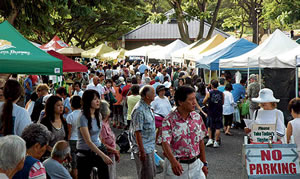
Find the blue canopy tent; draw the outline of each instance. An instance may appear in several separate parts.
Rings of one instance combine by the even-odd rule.
[[[219,63],[220,59],[226,59],[234,57],[239,56],[257,47],[257,45],[242,38],[242,39],[239,40],[235,42],[227,47],[212,54],[208,56],[204,56],[203,58],[198,60],[196,63],[196,67],[201,68],[212,70],[219,70]]]

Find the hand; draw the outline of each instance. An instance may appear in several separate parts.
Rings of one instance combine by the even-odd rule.
[[[251,129],[247,128],[244,128],[244,132],[247,134],[251,132]]]
[[[202,169],[202,170],[204,173],[207,178],[208,172],[208,167],[207,166],[203,166]]]
[[[104,162],[108,165],[109,165],[113,164],[112,160],[106,155],[105,154],[102,158]]]
[[[180,163],[176,160],[173,162],[171,162],[172,170],[174,174],[178,176],[182,175],[183,171],[184,171]]]
[[[117,160],[118,164],[120,160],[120,153],[117,149],[115,155],[116,162]]]
[[[139,157],[142,162],[146,160],[146,153],[144,151],[140,151],[139,153]]]
[[[203,114],[207,119],[207,113],[203,112]]]

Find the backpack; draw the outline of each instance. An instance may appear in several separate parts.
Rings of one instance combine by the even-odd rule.
[[[129,135],[127,131],[122,132],[120,135],[117,136],[116,141],[116,142],[120,148],[120,153],[125,153],[130,149],[129,138],[128,140]]]

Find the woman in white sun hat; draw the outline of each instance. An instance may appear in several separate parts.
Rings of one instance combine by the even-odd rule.
[[[253,103],[254,102],[259,103],[260,109],[259,109],[255,111],[253,116],[253,120],[256,120],[256,124],[276,124],[275,128],[276,128],[277,139],[281,139],[285,134],[284,116],[283,115],[282,111],[281,111],[277,109],[276,110],[277,104],[280,100],[275,98],[273,95],[273,91],[271,89],[265,88],[260,90],[258,98],[252,98]],[[247,133],[251,132],[251,129],[247,128],[245,128],[245,132]]]

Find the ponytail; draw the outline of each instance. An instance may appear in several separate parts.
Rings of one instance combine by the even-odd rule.
[[[18,81],[14,80],[8,80],[5,84],[3,92],[5,100],[5,102],[3,105],[2,113],[0,117],[0,133],[3,135],[9,135],[14,133],[13,130],[14,132],[13,126],[14,128],[13,114],[12,116],[13,110],[13,102],[18,99],[21,95],[23,91],[22,92],[22,88]]]

